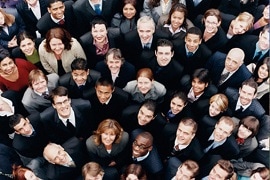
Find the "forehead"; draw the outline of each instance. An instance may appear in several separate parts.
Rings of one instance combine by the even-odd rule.
[[[14,62],[13,61],[11,58],[7,57],[5,57],[0,63],[1,64],[5,64],[10,62]]]
[[[193,133],[193,126],[186,125],[182,122],[181,121],[178,127],[179,130],[180,128],[183,132],[184,129],[184,131],[189,133]]]
[[[222,121],[218,123],[217,126],[217,127],[222,129],[229,133],[232,131],[233,127],[234,126],[230,125],[224,121]]]
[[[150,140],[140,135],[138,135],[136,139],[135,139],[137,143],[137,144],[142,145],[146,145],[146,146],[150,145]]]
[[[92,26],[92,30],[106,30],[106,28],[105,24],[96,24]]]
[[[121,62],[123,60],[114,58],[114,54],[113,53],[109,55],[108,55],[107,59],[108,61]]]
[[[72,74],[80,74],[87,73],[87,71],[85,70],[74,70],[73,69]]]
[[[145,114],[146,115],[153,116],[154,112],[153,112],[145,107],[146,106],[142,106],[139,111],[141,113]]]
[[[14,125],[14,129],[19,129],[24,126],[24,124],[28,121],[26,119],[22,118],[21,118],[19,123],[15,126]]]
[[[206,19],[207,20],[211,22],[218,22],[218,18],[215,16],[209,15],[211,16],[207,16]]]
[[[34,43],[30,38],[26,38],[22,40],[21,43],[21,44],[24,43],[30,43],[28,42]]]
[[[242,59],[242,54],[238,51],[234,50],[236,51],[231,51],[227,54],[226,59],[227,61],[229,59],[234,61],[238,63],[240,63]]]
[[[243,85],[241,89],[242,91],[246,91],[245,92],[254,94],[255,93],[255,89],[252,87],[247,85]]]
[[[200,36],[196,34],[194,34],[188,33],[185,38],[187,39],[194,40],[200,40]]]
[[[154,30],[154,28],[150,22],[149,23],[147,22],[141,22],[140,24],[139,22],[138,30]]]
[[[213,169],[212,168],[211,173],[214,169],[216,173],[216,174],[220,175],[218,176],[225,179],[225,177],[229,174],[224,170],[217,164],[218,165],[215,165]]]
[[[45,151],[46,155],[51,159],[54,159],[55,156],[57,156],[58,152],[62,150],[61,149],[59,146],[49,145],[51,146],[47,147],[47,151]]]
[[[137,81],[140,82],[151,82],[151,80],[149,78],[145,77],[138,77]]]
[[[56,1],[58,2],[51,3],[49,8],[53,9],[56,8],[61,7],[59,6],[64,6],[64,3],[61,1]]]
[[[111,134],[115,135],[115,130],[111,128],[107,129],[106,129],[102,132],[104,133]]]
[[[171,52],[171,47],[169,46],[158,46],[157,48],[157,52]]]
[[[184,104],[183,100],[178,97],[174,97],[171,101],[178,104]]]
[[[53,99],[54,101],[55,102],[62,102],[64,100],[68,99],[68,96],[60,96],[56,95],[56,97],[55,95]]]
[[[97,91],[108,92],[112,93],[113,90],[111,86],[109,86],[97,85],[96,88]]]

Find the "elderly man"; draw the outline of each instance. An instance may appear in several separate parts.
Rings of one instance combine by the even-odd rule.
[[[213,84],[215,84],[221,92],[222,91],[228,87],[239,88],[242,82],[251,77],[251,74],[243,63],[244,58],[245,54],[243,50],[239,48],[232,48],[227,55],[227,57],[225,53],[217,52],[211,56],[206,65],[206,67],[209,71]]]

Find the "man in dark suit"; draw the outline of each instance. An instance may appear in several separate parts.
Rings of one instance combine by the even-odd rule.
[[[52,28],[59,27],[64,28],[74,37],[78,37],[77,32],[76,24],[75,23],[73,11],[72,7],[73,1],[67,1],[63,2],[62,0],[56,0],[58,1],[52,0],[48,0],[48,6],[47,8],[48,12],[41,17],[38,21],[37,26],[37,28],[42,37],[45,37],[47,31],[51,29]]]
[[[28,0],[24,1],[20,1],[16,6],[16,8],[19,14],[25,23],[26,27],[25,29],[33,36],[35,37],[39,37],[41,36],[38,31],[36,26],[38,21],[47,11],[47,0],[38,0],[30,1],[32,0]]]
[[[86,54],[88,67],[92,69],[95,67],[98,62],[104,61],[106,53],[107,53],[110,48],[114,48],[118,46],[116,42],[116,36],[111,33],[108,32],[107,25],[106,21],[102,18],[100,17],[96,17],[92,20],[91,25],[90,32],[86,33],[80,37],[80,42]]]
[[[159,180],[163,179],[161,175],[162,175],[163,171],[163,165],[160,158],[157,150],[153,145],[153,136],[148,132],[140,132],[142,133],[138,134],[132,144],[132,158],[131,163],[140,164],[146,172],[147,176],[150,180]]]
[[[159,39],[157,42],[157,47],[155,51],[155,57],[154,57],[146,62],[145,63],[145,67],[147,67],[151,68],[151,69],[154,74],[154,79],[159,82],[163,84],[166,88],[168,90],[174,90],[179,86],[180,80],[182,76],[183,71],[183,67],[177,62],[173,59],[172,58],[174,54],[173,47],[173,45],[169,40],[165,39]]]
[[[200,29],[196,27],[192,27],[188,29],[184,40],[181,40],[173,41],[174,45],[174,53],[175,51],[174,57],[184,68],[184,74],[188,74],[191,75],[194,71],[196,69],[205,67],[206,62],[211,55],[211,51],[203,44],[201,43],[202,41],[202,33]]]
[[[59,86],[63,86],[67,88],[68,89],[69,97],[73,99],[81,98],[83,99],[87,99],[88,101],[89,97],[90,89],[94,87],[96,82],[100,77],[100,73],[94,70],[90,71],[87,65],[87,61],[85,59],[79,58],[75,58],[71,64],[71,68],[72,72],[71,73],[67,73],[60,77],[59,82]]]
[[[139,18],[137,22],[137,29],[125,34],[124,36],[124,40],[122,49],[124,56],[127,60],[128,61],[134,65],[136,69],[140,69],[141,68],[141,64],[145,64],[148,60],[154,57],[155,57],[154,51],[157,46],[157,40],[160,38],[166,38],[166,35],[161,32],[162,31],[155,30],[155,25],[154,21],[151,17],[147,16],[142,16],[144,17]]]
[[[93,88],[90,94],[90,98],[89,99],[91,103],[91,111],[93,114],[92,126],[93,130],[97,129],[98,124],[105,119],[110,118],[119,121],[122,113],[123,109],[127,106],[129,98],[127,93],[121,89],[116,87],[114,87],[112,80],[108,79],[102,77],[102,78],[98,79],[96,83],[95,88]]]
[[[259,37],[254,35],[245,35],[240,38],[239,39],[236,43],[235,41],[235,47],[238,47],[242,49],[245,53],[244,64],[249,65],[247,64],[253,63],[257,64],[257,63],[262,61],[267,57],[269,56],[269,45],[270,47],[269,38],[269,34],[270,26],[268,25],[269,26],[265,26],[263,30],[260,32]]]
[[[225,90],[225,94],[228,98],[229,102],[229,111],[230,115],[239,118],[237,119],[241,119],[247,116],[255,116],[260,122],[263,117],[265,113],[265,111],[261,105],[256,98],[257,87],[257,83],[252,79],[247,79],[247,80],[243,82],[241,88],[240,86],[239,91],[236,89],[228,88]]]
[[[217,52],[211,56],[206,65],[206,68],[209,70],[212,81],[218,88],[220,92],[224,90],[228,87],[239,88],[242,82],[251,77],[251,73],[249,71],[243,63],[243,62],[245,55],[244,51],[238,48],[232,48],[227,55],[223,53],[219,52]]]
[[[90,24],[96,15],[97,16],[102,16],[108,24],[110,24],[113,17],[116,12],[118,12],[119,8],[119,1],[117,0],[109,0],[111,1],[105,0],[91,0],[87,1],[83,0],[79,0],[74,3],[73,8],[76,20],[79,28],[78,27],[79,34],[80,36],[84,34],[90,30]]]
[[[81,169],[85,162],[85,155],[80,140],[75,137],[69,139],[61,145],[53,143],[49,143],[44,149],[43,154],[44,158],[49,162],[47,169],[47,178],[53,180],[75,179],[76,179],[81,172]]]
[[[76,99],[71,101],[68,95],[68,91],[64,86],[59,86],[53,90],[51,95],[52,101],[52,106],[47,109],[40,114],[42,122],[45,128],[46,133],[50,141],[56,143],[60,143],[58,144],[64,143],[68,139],[74,136],[78,137],[81,140],[86,140],[91,134],[89,120],[90,103],[88,100]]]
[[[167,152],[163,155],[167,156],[166,159],[168,160],[172,157],[176,157],[182,162],[183,162],[189,159],[197,162],[202,158],[204,154],[202,150],[201,146],[198,140],[195,136],[197,129],[197,124],[193,119],[189,118],[185,118],[180,121],[180,122],[176,131],[175,135],[171,137],[170,138],[169,140],[165,140],[164,144],[168,144],[163,146],[163,152]]]
[[[36,114],[32,114],[26,118],[20,114],[16,114],[11,116],[9,120],[9,126],[15,130],[15,134],[13,140],[13,146],[16,151],[19,155],[24,165],[32,169],[38,177],[42,178],[46,178],[45,172],[44,172],[42,168],[43,168],[45,161],[42,154],[44,148],[47,144],[48,143],[48,139],[42,125],[40,121],[40,117],[38,113],[34,113]]]

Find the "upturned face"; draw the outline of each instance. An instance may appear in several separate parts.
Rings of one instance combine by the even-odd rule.
[[[176,177],[175,175],[176,180],[189,180],[193,179],[193,172],[191,172],[184,164],[183,166],[179,167],[176,173]]]
[[[204,18],[205,27],[205,31],[211,34],[217,32],[218,28],[219,27],[221,22],[217,20],[219,19],[215,16],[208,16],[208,18],[207,16],[205,20]]]
[[[155,30],[151,25],[152,24],[146,23],[141,23],[139,27],[137,27],[137,29],[141,42],[145,44],[148,43],[149,43],[153,36],[153,34]]]
[[[261,79],[265,79],[269,77],[269,70],[266,64],[263,64],[259,67],[258,72],[258,77]]]
[[[256,97],[255,90],[254,88],[247,85],[243,85],[243,87],[241,88],[239,88],[239,98],[240,102],[243,106],[247,105]]]
[[[155,52],[155,53],[157,60],[158,65],[162,67],[167,66],[170,62],[174,54],[173,51],[172,51],[170,46],[158,46],[156,51]]]
[[[32,84],[32,89],[37,92],[41,94],[47,90],[47,82],[45,78],[41,76],[38,76],[40,77],[36,79],[38,80],[33,81]]]
[[[51,2],[50,7],[47,8],[48,12],[52,15],[52,17],[58,20],[59,20],[63,19],[65,10],[65,6],[63,2],[59,1],[53,3],[52,4]]]
[[[240,138],[247,139],[252,133],[252,131],[248,129],[245,125],[241,124],[239,128],[238,129],[237,136]]]
[[[95,87],[96,91],[96,94],[98,98],[99,102],[103,104],[107,102],[110,98],[111,97],[114,90],[111,86],[105,86],[99,85]]]
[[[176,136],[177,140],[179,143],[179,144],[184,145],[189,145],[192,140],[193,139],[195,135],[194,130],[192,126],[188,126],[181,122],[180,123],[176,132]]]
[[[248,23],[243,21],[234,20],[233,19],[234,23],[232,27],[232,30],[234,35],[241,34],[243,34],[248,31]]]
[[[114,133],[113,129],[106,129],[101,135],[101,142],[106,146],[108,146],[112,145],[116,138],[116,134]]]
[[[128,19],[132,19],[136,14],[136,10],[134,6],[131,4],[130,3],[126,4],[123,8],[123,15]]]
[[[229,174],[218,165],[215,165],[212,169],[209,174],[209,180],[225,180],[228,175]]]
[[[24,118],[21,118],[20,122],[15,126],[14,127],[15,133],[28,136],[29,134],[30,136],[33,132],[33,129],[31,124],[29,120]]]
[[[193,52],[198,48],[201,43],[201,40],[199,35],[195,34],[187,34],[187,37],[186,35],[185,40],[186,46],[189,52]]]
[[[48,159],[50,163],[61,165],[64,165],[68,163],[69,161],[69,156],[67,152],[66,152],[62,146],[58,145],[56,146],[50,146],[50,148],[47,148],[44,152],[44,153]]]
[[[98,43],[105,43],[105,42],[107,39],[107,30],[105,25],[103,24],[95,24],[92,28],[91,33],[93,37],[94,41],[96,41]]]
[[[21,41],[20,46],[21,51],[25,54],[29,56],[32,55],[35,49],[35,43],[33,42],[34,41],[28,38],[25,38],[25,39]]]
[[[106,63],[108,67],[111,72],[111,74],[116,74],[120,72],[120,69],[123,63],[122,64],[122,60],[118,59],[115,59],[113,56],[115,55],[111,54],[107,57],[107,59]]]
[[[152,150],[152,145],[150,141],[149,140],[149,139],[143,137],[139,135],[138,135],[136,139],[134,141],[132,145],[132,156],[137,157],[135,158],[145,156],[148,152]]]
[[[24,175],[25,179],[28,180],[39,180],[41,179],[37,177],[32,171],[28,170],[27,170]]]
[[[49,43],[50,47],[54,54],[59,55],[61,55],[65,48],[65,46],[62,41],[61,39],[56,38],[52,38]]]
[[[16,66],[14,62],[11,58],[7,57],[3,59],[0,63],[0,68],[1,72],[7,75],[9,75],[13,74],[16,70]]]
[[[192,81],[192,86],[194,93],[196,96],[204,92],[204,91],[208,85],[208,83],[205,83],[201,81],[197,78],[194,78]]]
[[[143,77],[138,77],[137,82],[137,86],[139,90],[142,94],[145,94],[149,92],[152,87],[153,80],[152,82],[149,78]]]
[[[209,107],[209,115],[212,117],[214,117],[220,114],[221,112],[220,108],[216,102],[212,102]]]
[[[83,85],[84,85],[86,81],[89,74],[89,68],[86,72],[86,70],[73,70],[71,74],[72,74],[72,77],[75,82],[78,86]]]
[[[171,25],[174,31],[178,29],[183,25],[185,17],[184,18],[184,13],[182,12],[176,11],[172,13],[171,18]]]
[[[53,100],[53,104],[52,105],[56,110],[59,115],[63,118],[68,118],[70,116],[71,110],[71,102],[69,98],[67,97],[69,96],[55,96]]]
[[[142,126],[146,125],[147,124],[154,119],[154,112],[148,109],[144,106],[142,106],[139,110],[137,117],[138,120],[138,124]]]
[[[270,45],[269,40],[269,32],[267,31],[263,32],[265,33],[260,33],[259,38],[258,44],[260,49],[263,50],[268,50]]]
[[[218,142],[219,142],[230,136],[233,129],[233,127],[231,125],[227,124],[223,121],[219,122],[219,123],[215,125],[214,134],[214,140]]]
[[[176,115],[177,114],[181,112],[186,105],[186,104],[183,100],[178,97],[175,97],[171,100],[170,105],[170,106],[172,113]]]

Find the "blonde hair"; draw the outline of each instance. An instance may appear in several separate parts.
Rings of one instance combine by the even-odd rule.
[[[228,98],[226,97],[227,96],[221,93],[213,95],[210,99],[210,104],[212,104],[214,102],[217,104],[221,112],[226,111],[228,107]]]
[[[14,16],[11,14],[6,13],[1,7],[0,10],[0,14],[1,12],[4,18],[4,25],[11,26],[15,21],[15,16]]]
[[[100,174],[102,176],[104,175],[104,171],[100,165],[98,163],[94,162],[88,162],[90,163],[86,163],[82,168],[82,174],[84,178],[85,178],[87,174],[88,174],[95,177]]]
[[[245,30],[246,31],[250,30],[253,26],[254,20],[254,19],[253,15],[247,12],[243,12],[241,13],[233,20],[234,22],[237,21],[246,22],[248,25]]]

